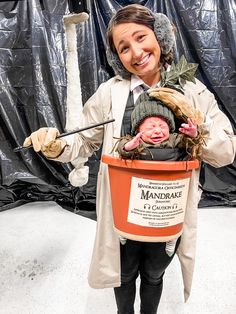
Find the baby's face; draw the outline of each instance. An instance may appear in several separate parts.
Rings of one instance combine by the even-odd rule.
[[[164,119],[160,117],[147,117],[139,127],[139,132],[143,132],[142,136],[142,140],[147,143],[155,144],[160,143],[168,139],[169,137],[169,126],[165,119]]]

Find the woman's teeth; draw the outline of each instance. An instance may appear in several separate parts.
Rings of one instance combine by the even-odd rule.
[[[141,61],[136,63],[137,65],[141,65],[147,61],[149,57],[149,55],[148,55],[141,60]]]

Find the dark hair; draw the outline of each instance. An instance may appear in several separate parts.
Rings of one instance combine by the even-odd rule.
[[[116,49],[114,45],[113,36],[113,28],[117,25],[125,23],[134,23],[146,26],[147,27],[154,31],[155,16],[154,15],[150,10],[143,6],[138,4],[132,4],[124,7],[118,10],[114,16],[111,19],[108,26],[106,35],[107,37],[107,42],[109,47],[112,52],[118,55]],[[166,63],[171,64],[173,60],[173,53],[171,50],[169,53],[165,54],[162,53],[160,59],[161,64],[165,65]]]

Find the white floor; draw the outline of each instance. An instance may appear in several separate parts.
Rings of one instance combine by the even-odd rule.
[[[95,222],[65,210],[53,202],[37,202],[28,204],[9,210],[0,213],[0,314],[116,314],[116,308],[112,289],[96,290],[89,287],[87,283],[87,273],[89,265],[95,231]],[[163,295],[158,313],[165,314],[236,314],[236,208],[228,208],[220,207],[199,209],[199,225],[197,259],[192,294],[187,304],[183,303],[182,285],[179,264],[176,257],[166,273]],[[138,314],[138,299],[136,305]]]

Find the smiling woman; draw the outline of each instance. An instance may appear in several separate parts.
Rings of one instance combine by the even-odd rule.
[[[160,62],[161,50],[155,35],[153,31],[147,26],[134,23],[125,23],[114,26],[113,31],[114,45],[118,54],[118,56],[123,65],[129,72],[134,74],[140,77],[146,84],[150,86],[154,85],[160,81]]]
[[[104,121],[115,119],[114,125],[99,126],[65,138],[65,146],[57,155],[56,161],[69,162],[80,158],[84,161],[102,146],[102,155],[110,155],[117,139],[131,132],[131,113],[138,98],[144,91],[143,86],[148,87],[161,84],[173,59],[174,36],[172,24],[164,14],[152,12],[143,6],[132,4],[124,7],[117,11],[109,24],[107,34],[107,58],[116,75],[101,85],[95,93],[83,106],[82,124],[87,126]],[[197,203],[200,198],[199,183],[199,169],[193,171],[191,175],[186,207],[187,212],[183,226],[183,232],[170,247],[168,242],[153,242],[125,240],[120,237],[113,228],[113,219],[108,170],[108,165],[101,161],[97,183],[97,199],[96,203],[97,219],[96,238],[88,277],[91,287],[98,288],[114,287],[116,301],[119,314],[133,314],[136,294],[136,279],[140,275],[140,313],[156,314],[162,292],[164,273],[177,251],[183,272],[185,301],[190,295],[195,256],[197,220]],[[181,86],[183,94],[167,87],[155,88],[155,99],[163,95],[162,103],[166,105],[177,101],[191,109],[203,113],[198,126],[206,136],[206,145],[202,151],[201,158],[207,163],[218,168],[234,161],[236,143],[233,138],[233,131],[230,123],[226,116],[220,111],[214,97],[200,81],[196,80],[188,81],[184,79]],[[56,147],[55,142],[59,141],[53,132],[47,132],[47,130],[38,130],[36,134],[41,134],[38,145],[43,154],[46,148],[53,157],[53,152],[50,148]],[[29,137],[34,147],[35,134]],[[118,155],[113,149],[112,158],[117,159]],[[45,143],[46,133],[51,134]],[[193,125],[189,125],[186,132],[189,132]]]
[[[150,62],[157,64],[152,71],[153,80],[154,84],[158,82],[157,78],[160,74],[160,65],[162,65],[166,68],[168,64],[171,64],[173,60],[173,53],[172,49],[175,40],[174,35],[174,30],[168,18],[163,13],[156,13],[155,16],[149,10],[144,7],[136,5],[130,5],[118,11],[116,15],[110,21],[107,32],[108,46],[107,53],[108,61],[118,75],[119,74],[123,77],[130,76],[130,73],[136,74],[138,69],[132,67],[128,70],[125,65],[134,64],[138,67],[149,62],[149,56],[152,56],[157,59]],[[123,57],[127,52],[129,56]],[[146,79],[151,80],[146,75]]]

